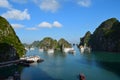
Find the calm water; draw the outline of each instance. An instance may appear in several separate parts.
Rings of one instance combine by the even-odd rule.
[[[74,55],[67,53],[67,54],[59,52],[55,52],[54,54],[49,54],[45,52],[41,52],[37,49],[36,49],[33,51],[28,51],[26,55],[38,55],[45,60],[45,61],[41,63],[35,63],[30,65],[32,66],[28,67],[25,67],[15,66],[5,69],[0,69],[0,76],[7,76],[5,77],[12,75],[17,69],[20,73],[21,71],[21,80],[79,80],[78,77],[79,73],[83,73],[86,77],[86,80],[120,80],[120,54],[109,53],[103,52],[93,52],[90,54],[84,54],[80,53],[78,49],[75,46],[76,53]]]

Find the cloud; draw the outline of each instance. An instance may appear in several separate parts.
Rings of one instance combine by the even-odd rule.
[[[38,28],[34,27],[30,27],[32,28],[26,28],[26,30],[32,30],[30,31],[38,30]]]
[[[54,27],[62,27],[62,24],[57,21],[54,21],[53,24]]]
[[[55,27],[59,28],[62,27],[62,24],[57,21],[54,21],[52,24],[48,22],[43,22],[38,25],[38,27],[43,28],[50,28]]]
[[[13,2],[17,3],[24,4],[28,2],[28,0],[10,0]]]
[[[21,24],[11,24],[14,29],[18,29],[26,27],[25,26]]]
[[[30,20],[30,14],[29,14],[27,9],[23,10],[25,11],[16,10],[18,9],[14,9],[7,11],[7,12],[2,14],[2,16],[8,19],[22,20],[26,20],[24,19],[29,20]]]
[[[34,31],[39,29],[36,27],[31,27],[25,28],[25,25],[19,24],[11,24],[11,26],[15,29],[22,29]]]
[[[39,24],[38,27],[47,28],[52,28],[52,25],[50,23],[46,22],[43,22]]]
[[[91,4],[91,0],[78,0],[78,4],[81,6],[85,7],[89,7]]]
[[[13,6],[9,4],[8,0],[0,0],[0,7],[5,8],[11,9],[12,7]]]
[[[34,0],[35,3],[39,6],[41,10],[46,11],[55,12],[59,9],[60,5],[58,1],[56,0],[44,0],[38,1],[40,0]]]

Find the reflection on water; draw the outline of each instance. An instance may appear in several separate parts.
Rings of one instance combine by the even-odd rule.
[[[15,65],[12,65],[14,66],[0,68],[0,80],[2,80],[6,79],[11,76],[13,77],[16,72],[21,73],[21,72],[23,68],[23,67]]]
[[[6,77],[11,75],[14,74],[15,71],[17,71],[21,72],[21,80],[79,80],[78,77],[79,73],[81,73],[85,74],[86,78],[86,80],[120,80],[120,54],[116,54],[103,52],[94,52],[90,54],[91,53],[84,53],[84,54],[79,52],[79,48],[78,50],[75,46],[76,53],[74,54],[65,53],[57,52],[50,54],[49,54],[46,52],[41,52],[37,49],[33,50],[35,51],[30,51],[26,54],[27,56],[32,55],[38,55],[45,60],[41,63],[37,63],[31,64],[31,66],[30,67],[26,67],[22,68],[19,66],[14,68],[10,68],[10,70],[2,69],[0,69],[0,74],[0,78],[2,76]],[[1,72],[5,72],[3,73],[1,73]],[[97,79],[96,77],[97,75]]]

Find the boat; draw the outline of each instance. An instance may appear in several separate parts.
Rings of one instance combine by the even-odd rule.
[[[84,53],[84,47],[82,46],[80,46],[80,52],[83,53]]]
[[[63,52],[68,53],[70,49],[71,48],[65,48],[64,47]]]
[[[26,47],[25,46],[25,50],[28,51],[30,49]]]
[[[54,49],[49,49],[48,48],[47,53],[54,53]]]
[[[39,61],[40,57],[38,56],[31,56],[26,59],[28,61],[32,61],[37,62],[38,59]]]
[[[31,46],[30,50],[34,50],[36,48],[32,47]]]
[[[83,74],[79,74],[79,80],[86,80],[85,77],[85,75]]]
[[[65,48],[64,47],[63,52],[68,53],[68,52],[75,53],[75,52],[74,48]]]
[[[39,51],[42,52],[45,50],[41,48],[40,47]]]
[[[75,50],[71,50],[68,52],[74,54],[76,51]]]
[[[38,56],[31,56],[29,57],[24,57],[20,58],[20,60],[25,61],[31,63],[39,61],[41,58]]]
[[[91,48],[86,46],[87,45],[82,46],[81,44],[80,48],[80,52],[83,53],[90,53],[91,52]]]

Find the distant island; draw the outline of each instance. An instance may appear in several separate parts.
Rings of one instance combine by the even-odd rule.
[[[80,41],[79,48],[81,45],[85,45],[92,48],[93,51],[103,51],[116,52],[120,52],[120,23],[116,18],[112,18],[110,19],[109,19],[101,23],[99,27],[93,32],[93,33],[92,35],[90,31],[88,31],[85,35],[85,36],[80,39]]]
[[[6,19],[0,16],[0,62],[8,61],[13,60],[20,59],[18,58],[22,57],[25,53],[26,52],[24,47],[16,34],[12,27]]]
[[[44,49],[46,51],[49,49],[51,49],[59,51],[63,51],[63,48],[71,48],[72,46],[68,41],[62,38],[61,39],[57,41],[58,40],[53,39],[50,37],[45,37],[43,40],[39,41],[35,41],[29,46],[32,47],[38,47],[40,49]],[[27,45],[26,44],[26,46],[27,46]]]

